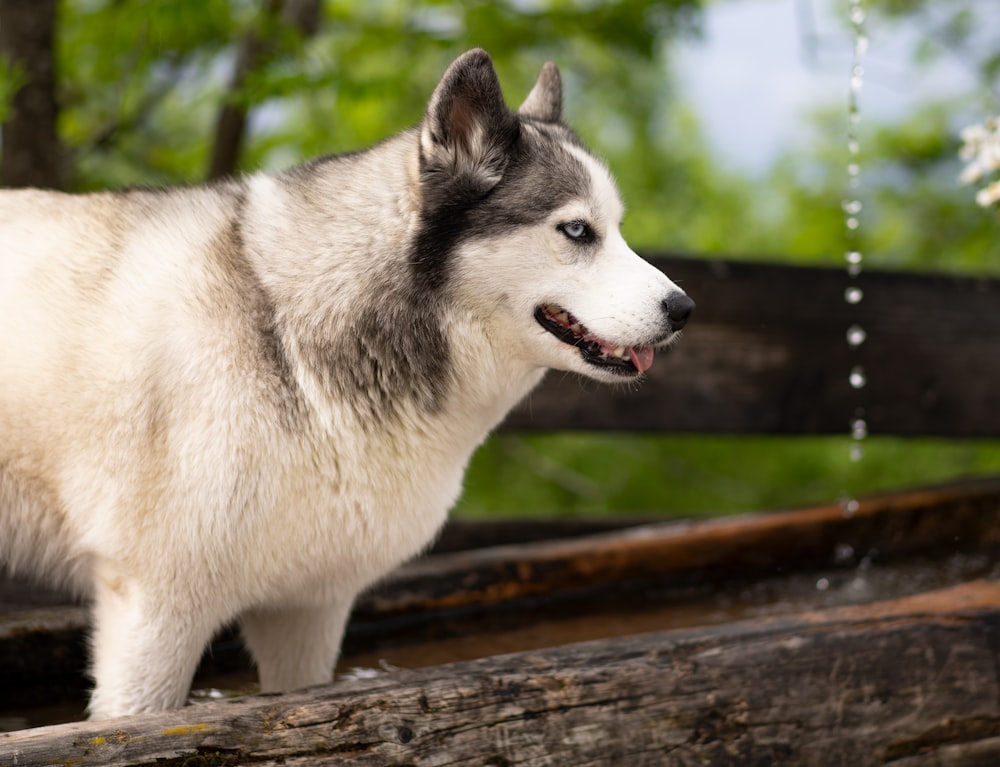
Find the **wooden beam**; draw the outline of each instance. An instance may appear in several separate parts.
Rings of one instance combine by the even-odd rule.
[[[596,430],[754,434],[847,434],[851,419],[863,414],[872,434],[912,436],[1000,437],[1000,280],[866,270],[853,281],[840,269],[801,267],[711,259],[689,259],[663,256],[649,259],[686,289],[697,302],[696,314],[675,349],[657,359],[644,384],[617,388],[582,382],[577,377],[554,374],[507,420],[507,428],[522,430]],[[849,348],[845,333],[854,323],[866,330],[866,340],[858,348]],[[868,384],[862,389],[853,389],[847,378],[856,365],[864,369]],[[858,285],[865,295],[860,304],[848,304],[843,297],[848,285]]]
[[[730,625],[710,630],[663,632],[572,645],[410,671],[280,696],[259,696],[104,722],[71,724],[0,734],[0,764],[103,766],[223,764],[397,765],[521,765],[584,764],[600,766],[671,764],[900,765],[919,767],[1000,763],[1000,687],[996,673],[1000,584],[974,581],[957,588],[892,602]]]

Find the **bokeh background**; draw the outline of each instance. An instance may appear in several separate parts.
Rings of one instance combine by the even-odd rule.
[[[567,119],[615,171],[628,207],[624,234],[639,251],[842,266],[845,248],[843,201],[847,180],[848,83],[854,41],[847,0],[640,1],[524,0],[461,3],[379,0],[0,0],[0,120],[7,121],[0,151],[0,185],[38,184],[79,191],[137,185],[196,183],[222,175],[288,167],[313,156],[362,148],[419,120],[427,98],[452,57],[472,46],[490,51],[512,106],[528,92],[543,61],[556,60],[565,78]],[[867,438],[862,461],[849,460],[849,439],[605,434],[520,434],[502,430],[473,459],[458,516],[618,514],[711,515],[833,501],[850,495],[1000,471],[1000,442]],[[959,129],[1000,111],[1000,34],[994,2],[875,0],[864,3],[868,47],[860,106],[862,220],[857,235],[868,268],[1000,274],[1000,227],[994,213],[974,205],[974,190],[959,184]],[[10,56],[11,47],[33,44],[25,23],[52,34],[49,117],[30,132],[9,132],[13,100],[27,74]],[[33,153],[50,161],[18,164]]]

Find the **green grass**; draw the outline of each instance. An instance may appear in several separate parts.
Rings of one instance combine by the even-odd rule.
[[[1000,443],[989,442],[868,438],[861,461],[850,461],[848,437],[829,438],[662,436],[573,433],[546,435],[500,434],[494,435],[473,458],[466,480],[466,491],[453,514],[464,518],[533,516],[540,517],[623,514],[647,514],[667,516],[716,516],[746,511],[785,508],[836,501],[845,497],[942,482],[962,477],[1000,473]]]

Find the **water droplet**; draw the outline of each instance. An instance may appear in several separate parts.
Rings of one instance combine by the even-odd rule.
[[[863,205],[858,195],[860,184],[860,145],[858,129],[861,121],[860,96],[864,81],[863,55],[867,48],[868,41],[864,34],[865,11],[861,0],[850,0],[849,17],[854,31],[854,48],[849,80],[847,144],[848,155],[847,172],[847,192],[841,204],[843,212],[846,237],[850,249],[844,254],[848,276],[855,278],[862,272],[863,257],[858,245],[858,232]],[[849,457],[852,462],[861,461],[864,451],[863,442],[869,433],[863,409],[858,409],[850,423],[850,435],[853,441],[850,446]],[[853,350],[865,343],[868,334],[859,323],[852,323],[846,331],[846,342]],[[867,377],[861,365],[856,365],[849,371],[848,382],[853,389],[860,390],[867,386]],[[857,305],[863,299],[863,291],[854,284],[845,288],[844,299],[848,305]],[[850,499],[841,503],[844,517],[852,516],[858,508],[857,501]],[[837,549],[836,557],[846,559],[853,555],[853,548]],[[829,584],[822,586],[817,582],[817,589],[824,590]]]
[[[853,389],[861,389],[865,387],[867,383],[866,375],[863,369],[859,364],[850,370],[849,382]]]
[[[856,91],[860,90],[863,84],[864,74],[864,68],[859,64],[855,64],[852,68],[850,80],[850,85],[852,90]]]
[[[859,503],[856,499],[850,498],[846,498],[841,501],[841,505],[842,515],[846,518],[854,517],[859,508]]]
[[[862,418],[856,418],[851,421],[851,435],[854,440],[862,440],[866,438],[868,434],[867,422]]]
[[[845,543],[840,543],[835,545],[834,556],[835,562],[838,564],[844,564],[854,558],[854,548],[851,544]]]
[[[866,331],[859,325],[856,324],[849,327],[846,334],[848,345],[855,348],[863,344],[866,338]]]
[[[816,582],[816,589],[819,591],[825,591],[829,589],[830,585],[830,580],[824,577],[820,577]]]

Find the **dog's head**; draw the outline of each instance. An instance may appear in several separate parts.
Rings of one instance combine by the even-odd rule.
[[[690,317],[694,304],[683,291],[629,248],[619,232],[624,208],[611,175],[562,121],[562,92],[559,71],[551,62],[544,66],[532,91],[516,113],[507,108],[491,60],[484,51],[472,50],[451,64],[429,102],[420,130],[421,227],[411,263],[428,291],[446,287],[475,312],[503,353],[540,366],[578,372],[603,381],[641,376],[651,365],[655,349],[671,343]]]

